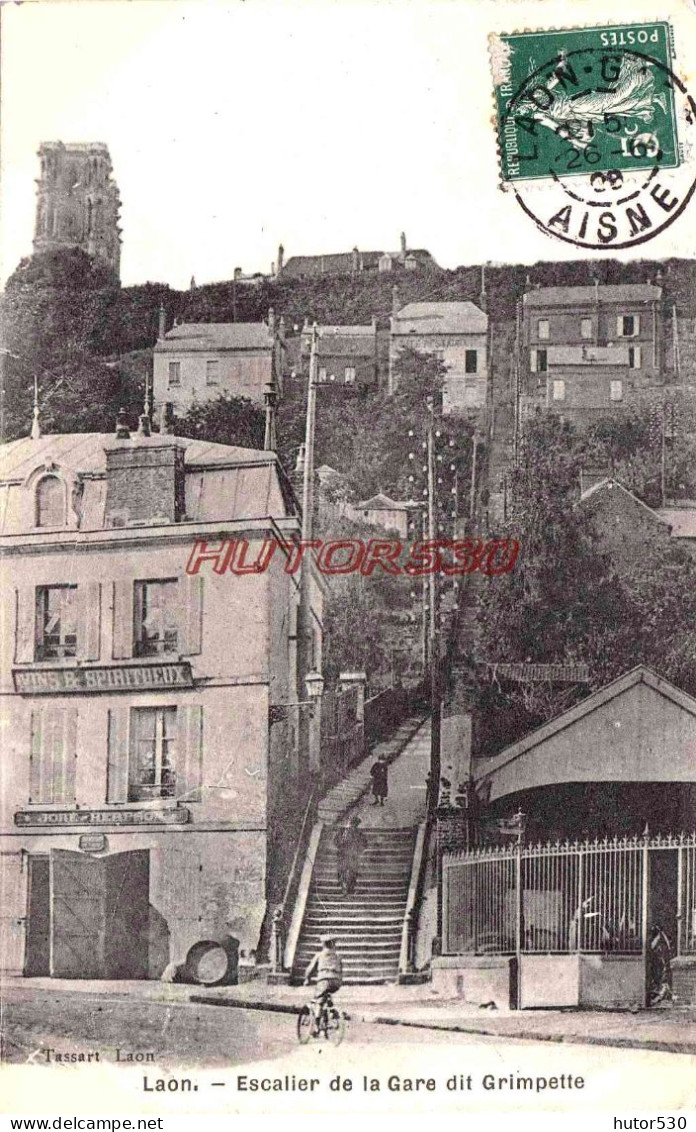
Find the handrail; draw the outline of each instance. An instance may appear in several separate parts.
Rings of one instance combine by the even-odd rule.
[[[292,863],[286,884],[284,893],[280,908],[284,920],[289,901],[300,857],[300,852],[305,840],[307,828],[311,811],[316,803],[316,787],[311,793],[305,809],[301,826]]]
[[[289,907],[293,898],[293,891],[299,889],[300,879],[300,863],[304,864],[305,853],[311,834],[318,791],[316,787],[311,793],[305,809],[297,841],[282,900],[273,913],[271,925],[270,962],[273,975],[279,975],[284,968],[283,960],[288,924]]]
[[[419,826],[414,849],[412,872],[403,924],[399,968],[400,973],[413,973],[415,969],[416,945],[418,922],[423,900],[423,893],[427,868],[429,843],[433,819],[429,813],[425,821]]]

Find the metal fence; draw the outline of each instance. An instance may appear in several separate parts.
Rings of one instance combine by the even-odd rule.
[[[353,686],[343,690],[339,689],[330,690],[323,695],[322,702],[321,731],[321,761],[326,783],[335,782],[364,757],[365,749],[364,723],[359,712],[359,689]]]
[[[442,863],[443,889],[443,949],[446,954],[477,953],[600,953],[639,954],[644,951],[653,917],[676,923],[674,944],[677,954],[696,954],[696,834],[671,837],[634,838],[527,846],[517,845],[444,854]],[[672,854],[660,861],[661,873],[654,868],[653,853]]]

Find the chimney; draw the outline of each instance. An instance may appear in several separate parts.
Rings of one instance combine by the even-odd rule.
[[[270,306],[268,313],[268,327],[272,335],[275,330],[275,315],[274,308]]]
[[[190,285],[190,289],[191,291],[195,290],[196,286],[196,282],[195,277],[194,275],[191,276]]]
[[[159,308],[158,333],[158,340],[164,339],[166,331],[166,311],[164,306],[162,303]]]
[[[282,273],[284,265],[284,247],[281,242],[278,248],[277,259],[277,274],[279,275]]]
[[[360,262],[359,251],[356,245],[352,250],[352,262],[351,269],[353,275],[357,275],[360,269]]]
[[[399,293],[398,286],[395,284],[392,289],[392,313],[395,317],[398,313],[399,309]]]
[[[145,443],[142,439],[106,449],[106,492],[105,523],[106,527],[121,527],[137,525],[161,525],[175,523],[181,520],[185,513],[185,491],[184,448],[173,441],[151,438]]]
[[[404,259],[407,253],[407,249],[406,234],[402,230],[400,237],[401,255]]]
[[[130,433],[126,419],[126,414],[125,410],[122,406],[119,410],[117,417],[115,431],[115,436],[117,440],[130,440]]]

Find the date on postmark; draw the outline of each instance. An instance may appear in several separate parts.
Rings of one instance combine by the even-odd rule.
[[[495,94],[501,179],[505,188],[511,188],[524,211],[547,234],[587,248],[620,248],[647,241],[676,220],[692,197],[696,183],[696,105],[673,67],[673,37],[666,21],[643,24],[514,33],[489,37]]]

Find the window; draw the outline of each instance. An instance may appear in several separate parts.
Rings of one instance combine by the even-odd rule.
[[[63,526],[65,522],[65,489],[61,480],[56,475],[50,475],[41,478],[36,489],[35,523],[37,527],[54,527]]]
[[[178,583],[174,580],[136,582],[134,607],[135,619],[135,656],[154,656],[166,653],[176,653],[178,645]]]
[[[128,801],[134,802],[175,796],[176,783],[176,759],[177,711],[175,707],[133,708],[131,714]]]
[[[477,373],[477,350],[465,350],[465,373],[469,374],[473,374]]]
[[[581,318],[580,331],[582,339],[591,339],[593,335],[592,320],[591,318]]]
[[[549,320],[538,320],[538,338],[541,340],[548,340],[549,338],[550,327]]]
[[[75,657],[77,653],[77,587],[69,585],[37,587],[36,596],[36,647],[35,654],[37,660],[60,659]]]
[[[612,380],[610,383],[610,400],[613,402],[618,402],[623,400],[623,385],[621,380]]]
[[[169,362],[168,373],[168,383],[170,387],[180,386],[181,382],[181,363],[178,361]]]
[[[629,361],[629,368],[637,369],[641,368],[641,350],[640,346],[631,346],[628,351]]]
[[[635,337],[639,332],[640,320],[638,315],[619,315],[617,319],[617,334],[621,337]]]
[[[219,381],[219,364],[217,360],[206,360],[206,385],[217,385]]]
[[[345,368],[345,384],[354,384],[356,377],[356,372],[355,367],[350,366]]]
[[[548,353],[546,349],[542,349],[532,348],[530,352],[530,371],[534,373],[546,373],[548,370]]]
[[[554,401],[563,400],[565,399],[565,381],[561,380],[553,380],[552,395]]]
[[[327,371],[325,367],[320,367],[318,373],[318,381],[321,383],[325,383],[327,380]]]

